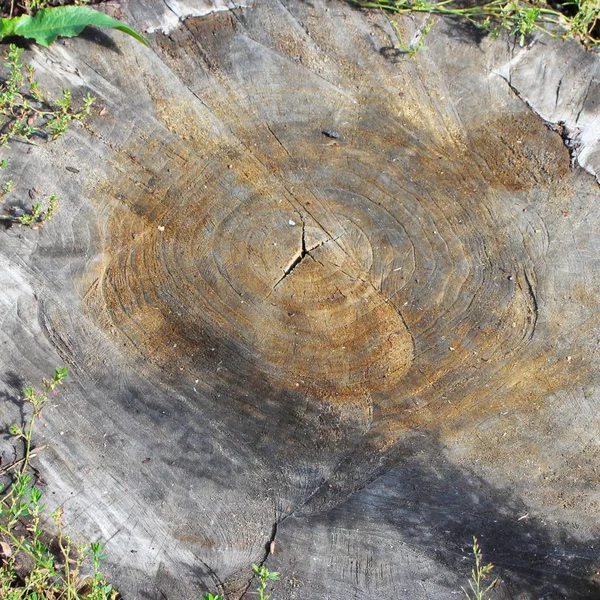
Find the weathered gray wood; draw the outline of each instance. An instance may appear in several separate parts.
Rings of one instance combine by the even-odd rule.
[[[548,54],[546,40],[542,38],[536,40],[527,48],[516,53],[514,57],[498,70],[519,96],[542,118],[547,122],[555,125],[571,151],[573,163],[578,164],[598,178],[600,154],[598,143],[600,136],[600,125],[598,121],[598,81],[596,77],[598,70],[598,61],[596,55],[583,53],[574,41],[565,42],[564,51],[557,55],[553,53]]]
[[[498,598],[587,598],[599,592],[592,576],[597,563],[598,441],[598,186],[589,174],[570,167],[570,155],[557,132],[549,130],[505,82],[507,65],[511,65],[511,84],[548,122],[564,118],[544,111],[545,90],[515,79],[515,65],[582,64],[581,80],[565,87],[559,106],[577,106],[598,58],[545,39],[524,50],[507,41],[474,41],[470,31],[440,20],[414,62],[390,50],[394,33],[383,15],[361,13],[341,3],[263,2],[251,8],[208,14],[161,35],[165,6],[158,2],[138,0],[126,7],[129,22],[151,32],[151,51],[120,35],[92,35],[29,53],[47,85],[89,88],[108,110],[55,144],[31,151],[16,146],[19,189],[57,190],[64,203],[55,220],[41,231],[7,230],[0,233],[1,378],[6,399],[17,396],[22,380],[35,381],[61,363],[70,366],[72,378],[45,416],[39,439],[49,446],[39,460],[49,508],[64,503],[67,525],[77,538],[105,540],[110,575],[127,598],[197,598],[203,589],[220,590],[238,598],[249,585],[251,563],[261,561],[283,574],[277,598],[453,598],[470,573],[469,544],[474,533],[503,578]],[[585,115],[593,122],[597,92],[590,84]],[[13,419],[14,405],[5,401],[1,419]],[[409,37],[415,24],[399,21]]]

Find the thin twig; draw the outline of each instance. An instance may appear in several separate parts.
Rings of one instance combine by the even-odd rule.
[[[13,469],[15,467],[25,462],[26,458],[22,456],[22,458],[14,461],[4,467],[0,468],[0,475],[2,475]],[[37,448],[29,455],[30,459],[35,457],[42,450],[47,447],[45,445]]]

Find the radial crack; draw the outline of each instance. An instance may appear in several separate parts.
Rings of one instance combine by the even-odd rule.
[[[310,256],[310,251],[306,249],[305,232],[305,223],[304,218],[300,217],[302,218],[302,225],[301,246],[300,250],[289,265],[284,269],[284,273],[281,278],[277,281],[273,287],[273,289],[277,288],[280,283],[293,272],[293,271],[302,261],[306,256]]]
[[[277,534],[278,522],[274,522],[272,527],[271,534],[270,538],[265,547],[264,553],[261,559],[257,564],[259,568],[264,566],[270,554],[273,554],[275,550],[275,542]],[[248,591],[256,577],[254,570],[245,588],[240,597],[243,597]],[[283,522],[287,517],[285,517],[279,522]]]

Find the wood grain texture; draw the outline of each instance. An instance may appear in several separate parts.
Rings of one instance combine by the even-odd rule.
[[[568,147],[516,94],[522,82],[506,85],[506,66],[552,60],[598,62],[578,48],[542,40],[523,50],[504,40],[475,40],[472,31],[438,20],[423,52],[412,62],[393,50],[393,31],[383,15],[361,13],[342,3],[266,1],[253,7],[191,18],[165,36],[154,29],[149,51],[120,36],[95,34],[30,54],[46,84],[90,89],[107,110],[53,146],[19,152],[18,185],[57,190],[64,203],[56,219],[41,231],[3,230],[0,255],[3,422],[12,419],[19,387],[64,363],[71,368],[71,382],[46,414],[40,437],[50,446],[39,460],[49,507],[64,503],[69,528],[78,537],[106,540],[109,574],[128,598],[193,598],[210,588],[236,598],[248,591],[251,563],[264,561],[283,575],[277,598],[452,598],[470,573],[469,544],[474,533],[503,578],[499,598],[589,598],[598,593],[595,579],[598,493],[598,310],[600,291],[598,188],[592,176],[571,165]],[[165,7],[157,1],[135,0],[126,9],[130,24],[157,29]],[[589,70],[562,92],[579,99]],[[410,37],[415,23],[401,19],[400,25]],[[590,98],[586,100],[590,120],[597,114]]]
[[[600,165],[600,149],[597,144],[600,137],[600,125],[598,121],[597,100],[597,79],[598,63],[593,55],[582,55],[576,51],[563,53],[558,60],[548,60],[543,43],[537,43],[518,53],[498,69],[498,73],[502,75],[514,91],[546,122],[553,125],[555,129],[563,138],[571,153],[572,163],[579,165],[599,179]],[[575,45],[577,42],[567,42],[565,46]]]

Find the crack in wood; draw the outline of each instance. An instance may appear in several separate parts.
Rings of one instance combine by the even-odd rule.
[[[302,261],[309,253],[306,248],[305,235],[305,220],[301,216],[302,220],[301,245],[300,250],[296,255],[290,264],[284,269],[284,273],[281,278],[277,281],[273,287],[275,290],[283,280],[290,275],[293,271]]]
[[[576,127],[568,127],[564,121],[551,122],[546,119],[536,109],[521,93],[512,83],[512,80],[501,74],[498,75],[503,78],[514,95],[527,106],[528,109],[545,123],[549,129],[559,134],[569,152],[570,158],[570,167],[573,168],[578,164],[578,157],[581,151],[582,144],[578,137],[581,131]],[[575,124],[577,124],[583,111],[590,91],[588,86],[584,99],[575,120]],[[558,106],[558,101],[563,79],[561,77],[556,90],[555,107]]]
[[[329,242],[336,242],[342,236],[333,237],[329,237],[329,239],[322,240],[316,243],[312,247],[307,247],[306,240],[306,225],[304,217],[300,216],[302,223],[301,244],[299,252],[294,257],[287,267],[284,268],[284,272],[281,278],[273,285],[273,289],[276,289],[287,277],[291,275],[294,270],[307,256],[314,260],[316,260],[311,252]],[[327,235],[331,235],[324,230]]]
[[[529,340],[532,340],[534,335],[537,324],[538,319],[539,311],[538,303],[536,294],[535,289],[529,276],[526,270],[524,270],[524,275],[527,286],[527,290],[531,299],[532,305],[533,315],[533,319],[530,333],[529,334]]]
[[[557,107],[558,106],[560,93],[563,81],[563,78],[561,77],[557,85],[556,92],[555,103],[555,107]]]
[[[274,553],[275,543],[277,534],[278,522],[276,520],[273,524],[269,540],[265,546],[265,549],[261,560],[256,563],[259,568],[263,567],[267,560],[270,554]],[[251,576],[241,595],[240,594],[240,598],[243,598],[250,588],[255,579],[257,575],[253,572]],[[291,515],[287,515],[278,523],[281,523],[287,519]]]

